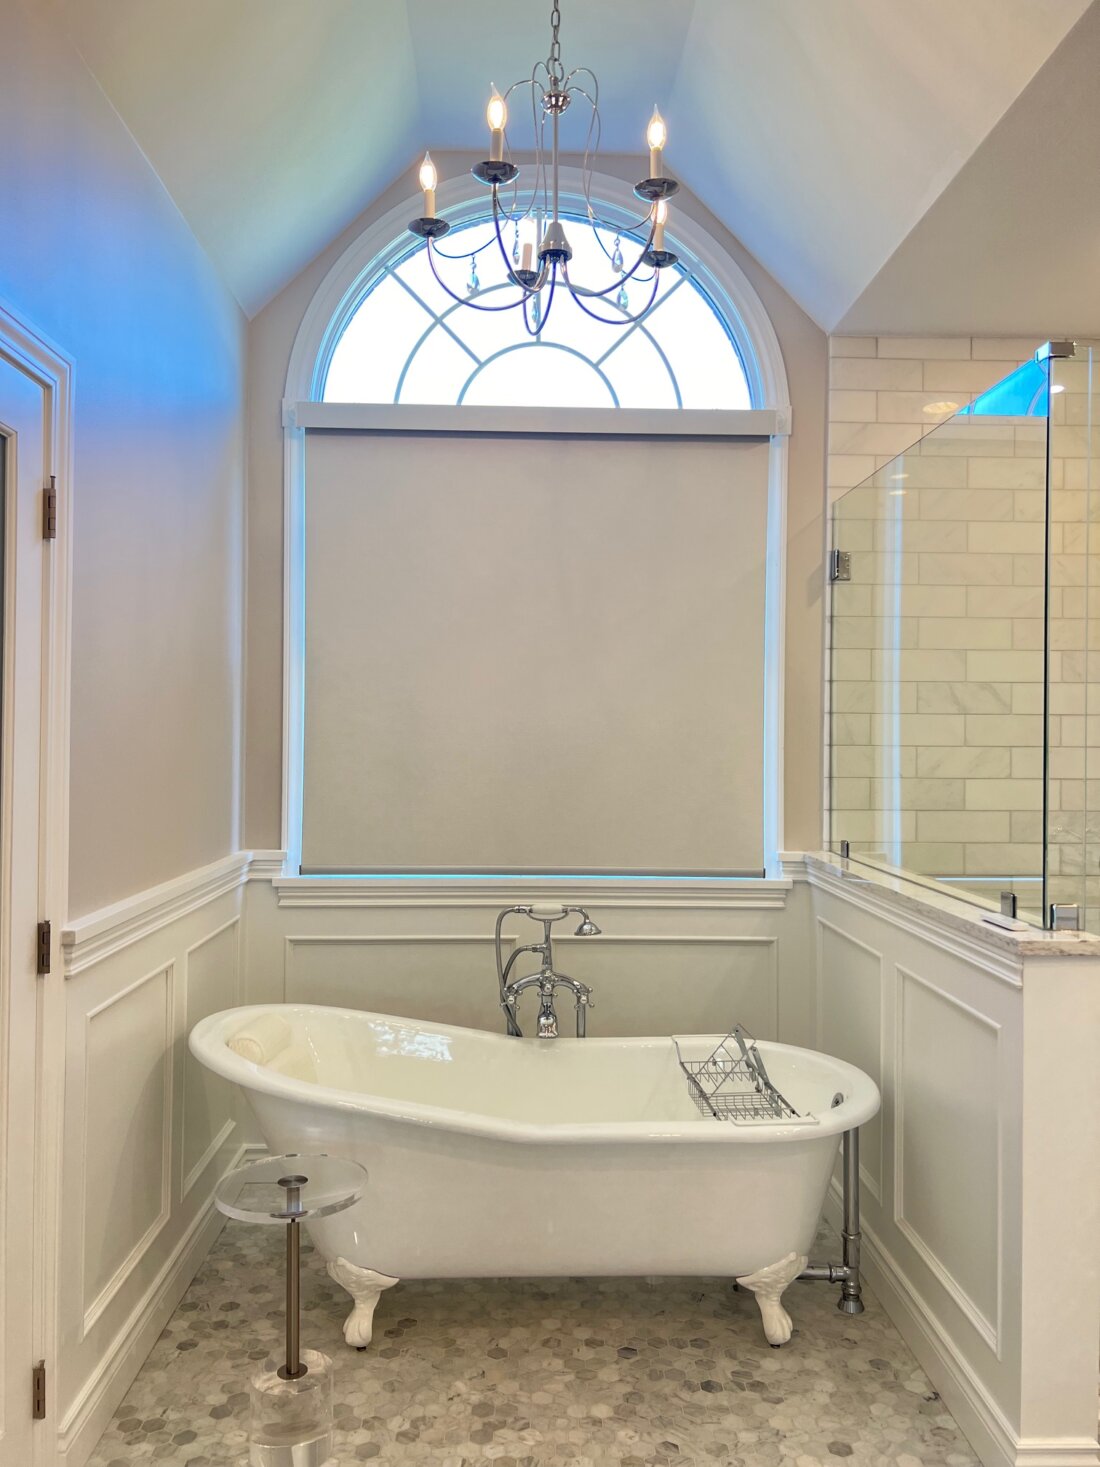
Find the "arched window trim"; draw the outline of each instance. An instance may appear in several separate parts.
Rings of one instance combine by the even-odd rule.
[[[349,246],[330,269],[305,314],[289,360],[285,402],[320,401],[330,359],[344,331],[377,275],[409,254],[407,223],[420,205],[412,197],[376,220]],[[787,378],[779,343],[760,298],[739,266],[705,229],[679,209],[668,237],[692,263],[690,271],[724,320],[745,368],[753,408],[790,409]],[[485,190],[470,176],[448,179],[437,191],[438,208],[454,224],[474,221],[484,214]],[[638,202],[628,184],[609,175],[594,174],[591,183],[592,195],[600,201],[601,216],[609,223],[626,227],[638,220]],[[581,170],[562,168],[563,202],[567,208],[584,211]]]
[[[453,431],[461,431],[464,418],[471,428],[478,409],[464,406],[436,409],[407,406],[325,404],[321,399],[330,356],[376,272],[407,253],[406,225],[419,209],[419,196],[411,196],[368,226],[333,264],[306,309],[290,355],[283,406],[284,454],[283,778],[282,837],[286,879],[310,890],[319,901],[324,878],[299,876],[304,758],[304,456],[305,404],[310,420],[325,419],[323,426],[356,427],[410,424],[426,411],[436,425],[444,414]],[[766,879],[782,878],[783,811],[787,460],[790,411],[787,377],[778,338],[759,296],[738,264],[706,230],[680,208],[668,239],[693,263],[692,272],[726,322],[745,369],[753,408],[739,413],[634,410],[632,417],[653,421],[650,431],[667,433],[676,417],[742,419],[748,435],[770,434],[770,451],[765,630],[765,752],[764,787]],[[484,208],[484,189],[470,176],[449,179],[437,192],[439,210],[453,222],[477,218]],[[590,186],[606,222],[626,226],[638,216],[632,188],[617,178],[595,173]],[[375,878],[339,878],[340,902],[376,901],[381,891]],[[688,883],[646,879],[626,887],[636,896],[642,883],[649,891],[691,900],[700,894]],[[399,881],[403,899],[437,901],[439,878]],[[511,896],[531,885],[488,878],[466,884],[485,897]],[[562,193],[575,209],[582,198],[580,169],[562,168]],[[703,882],[706,891],[760,884],[738,879]],[[572,409],[545,409],[544,420],[568,422]],[[582,410],[620,419],[626,409]],[[760,428],[765,415],[773,426]],[[370,424],[356,420],[366,412]]]

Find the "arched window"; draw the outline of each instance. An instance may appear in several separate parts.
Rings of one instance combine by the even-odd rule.
[[[679,264],[661,271],[653,307],[639,322],[629,319],[646,305],[653,287],[652,273],[644,269],[598,303],[600,313],[616,324],[593,320],[562,289],[557,292],[540,335],[532,337],[521,310],[478,311],[452,299],[434,277],[422,242],[410,240],[410,249],[368,274],[361,297],[331,352],[321,397],[327,402],[502,406],[746,409],[753,405],[745,367],[725,320],[690,270]],[[437,248],[440,274],[454,292],[477,293],[478,302],[497,304],[513,296],[491,223],[482,219],[455,226]],[[610,281],[618,238],[611,229],[594,230],[583,220],[571,233],[573,278],[581,283]],[[623,231],[622,248],[628,270],[642,242]],[[519,254],[519,233],[506,241]]]
[[[598,308],[622,324],[592,321],[561,288],[535,342],[519,309],[484,313],[464,305],[468,286],[482,305],[514,300],[480,185],[458,177],[441,190],[440,208],[452,227],[439,242],[438,281],[422,245],[404,230],[421,201],[407,198],[373,221],[335,260],[306,309],[288,363],[283,409],[286,493],[284,841],[291,871],[429,883],[459,874],[492,885],[504,874],[590,873],[594,879],[683,880],[687,874],[773,871],[782,842],[782,579],[789,396],[781,349],[764,305],[726,246],[680,208],[670,243],[682,263],[615,281],[615,229],[620,227],[626,273],[638,256],[637,201],[622,180],[600,174],[593,191],[604,223],[597,238],[585,218],[588,178],[563,167],[562,184],[575,284],[614,287]],[[520,547],[537,547],[536,585],[498,576]],[[525,669],[554,691],[554,717],[526,693]],[[464,807],[441,819],[435,791]],[[646,759],[662,738],[674,740],[674,754]],[[672,788],[668,769],[706,791]]]

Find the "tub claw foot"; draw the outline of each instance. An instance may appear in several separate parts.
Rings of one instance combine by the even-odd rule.
[[[807,1256],[791,1253],[776,1263],[735,1279],[737,1283],[755,1294],[760,1311],[765,1335],[770,1345],[778,1347],[788,1342],[792,1333],[792,1322],[781,1302],[782,1294],[791,1282],[801,1274],[807,1263]]]
[[[338,1258],[327,1263],[328,1275],[352,1296],[354,1307],[343,1325],[345,1341],[359,1350],[365,1349],[371,1342],[373,1331],[373,1317],[381,1294],[398,1283],[399,1279],[357,1266],[342,1258]]]

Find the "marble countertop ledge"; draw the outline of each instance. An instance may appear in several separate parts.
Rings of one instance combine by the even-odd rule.
[[[982,909],[962,900],[878,870],[854,860],[845,860],[828,852],[807,852],[801,856],[810,872],[820,872],[854,888],[870,889],[886,903],[925,919],[934,918],[950,929],[1014,957],[1063,957],[1100,958],[1100,937],[1086,932],[1061,931],[1053,932],[1030,926],[1025,930],[1013,931],[983,920]]]

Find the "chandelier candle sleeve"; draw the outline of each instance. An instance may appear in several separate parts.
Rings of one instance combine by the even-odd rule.
[[[668,205],[666,200],[660,199],[654,206],[654,219],[655,223],[652,247],[656,252],[664,249],[664,243],[665,227],[668,215]]]
[[[494,84],[488,105],[486,114],[490,132],[490,162],[500,162],[503,158],[503,142],[507,116],[506,104]]]
[[[655,179],[663,176],[662,154],[667,138],[667,127],[655,104],[647,130],[646,137],[650,152],[650,177]]]
[[[436,213],[435,194],[437,183],[437,170],[430,157],[430,153],[426,152],[419,171],[419,182],[424,195],[424,218],[433,219]]]

